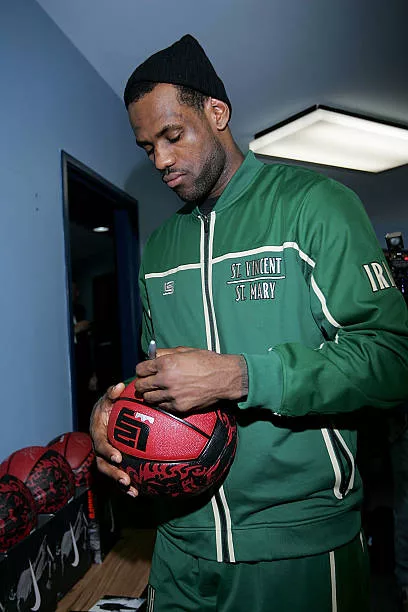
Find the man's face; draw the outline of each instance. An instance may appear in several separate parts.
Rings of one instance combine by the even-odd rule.
[[[176,88],[169,84],[158,84],[151,92],[129,106],[129,118],[136,137],[136,143],[145,150],[149,158],[162,174],[162,180],[185,201],[193,202],[202,200],[215,194],[217,185],[225,166],[225,152],[218,138],[217,131],[211,119],[211,106],[207,105],[202,113],[192,107],[179,102]]]

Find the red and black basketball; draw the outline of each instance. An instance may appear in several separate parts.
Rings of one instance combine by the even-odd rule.
[[[50,448],[39,446],[31,446],[19,450],[11,454],[0,466],[0,478],[5,474],[10,474],[20,479],[29,489],[33,495],[38,513],[54,513],[60,509],[73,497],[75,490],[75,480],[74,475],[66,459],[58,452]]]
[[[37,519],[37,513],[34,499],[31,493],[27,487],[21,480],[10,474],[6,474],[0,478],[0,552],[5,552],[24,538],[36,527]]]
[[[113,406],[108,425],[108,436],[111,444],[121,452],[123,459],[122,466],[142,495],[169,495],[173,497],[199,494],[212,487],[220,484],[226,475],[235,455],[237,436],[235,419],[231,413],[217,409],[206,412],[191,414],[184,418],[168,412],[148,405],[135,398],[134,382],[131,382],[125,389]]]
[[[68,462],[74,474],[76,487],[89,486],[91,482],[91,468],[94,462],[95,457],[90,436],[84,432],[67,432],[50,441],[47,446],[59,452]]]

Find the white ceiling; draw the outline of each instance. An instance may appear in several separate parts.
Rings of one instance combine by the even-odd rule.
[[[152,53],[170,44],[187,32],[197,36],[224,81],[233,106],[232,129],[239,144],[245,150],[254,134],[314,104],[318,103],[408,124],[408,0],[264,0],[208,0],[204,3],[190,0],[68,0],[36,0],[116,93],[121,96],[127,79],[135,67]]]

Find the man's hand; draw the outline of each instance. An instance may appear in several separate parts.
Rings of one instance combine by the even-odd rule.
[[[138,493],[137,488],[130,486],[130,480],[129,475],[118,467],[112,464],[120,464],[122,460],[121,453],[109,444],[107,433],[108,423],[114,400],[119,397],[125,387],[124,383],[120,383],[113,387],[110,387],[103,397],[96,403],[93,409],[90,421],[90,434],[92,438],[96,456],[97,468],[104,474],[112,478],[124,487],[129,487],[126,492],[131,496],[136,497]]]
[[[135,387],[137,392],[147,402],[167,410],[182,413],[206,408],[221,400],[238,400],[247,394],[246,382],[247,376],[246,362],[243,357],[238,355],[222,355],[214,352],[184,347],[179,347],[171,349],[158,349],[156,359],[144,361],[137,365]]]

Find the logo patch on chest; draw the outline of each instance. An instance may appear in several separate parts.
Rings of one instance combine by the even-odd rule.
[[[266,256],[262,257],[241,262],[235,262],[230,265],[230,279],[226,284],[234,286],[235,293],[234,302],[243,302],[249,300],[273,300],[276,296],[277,281],[285,278],[283,271],[283,262],[282,257],[275,257]]]
[[[174,293],[174,288],[175,282],[173,281],[168,281],[163,283],[163,295],[169,295]]]

